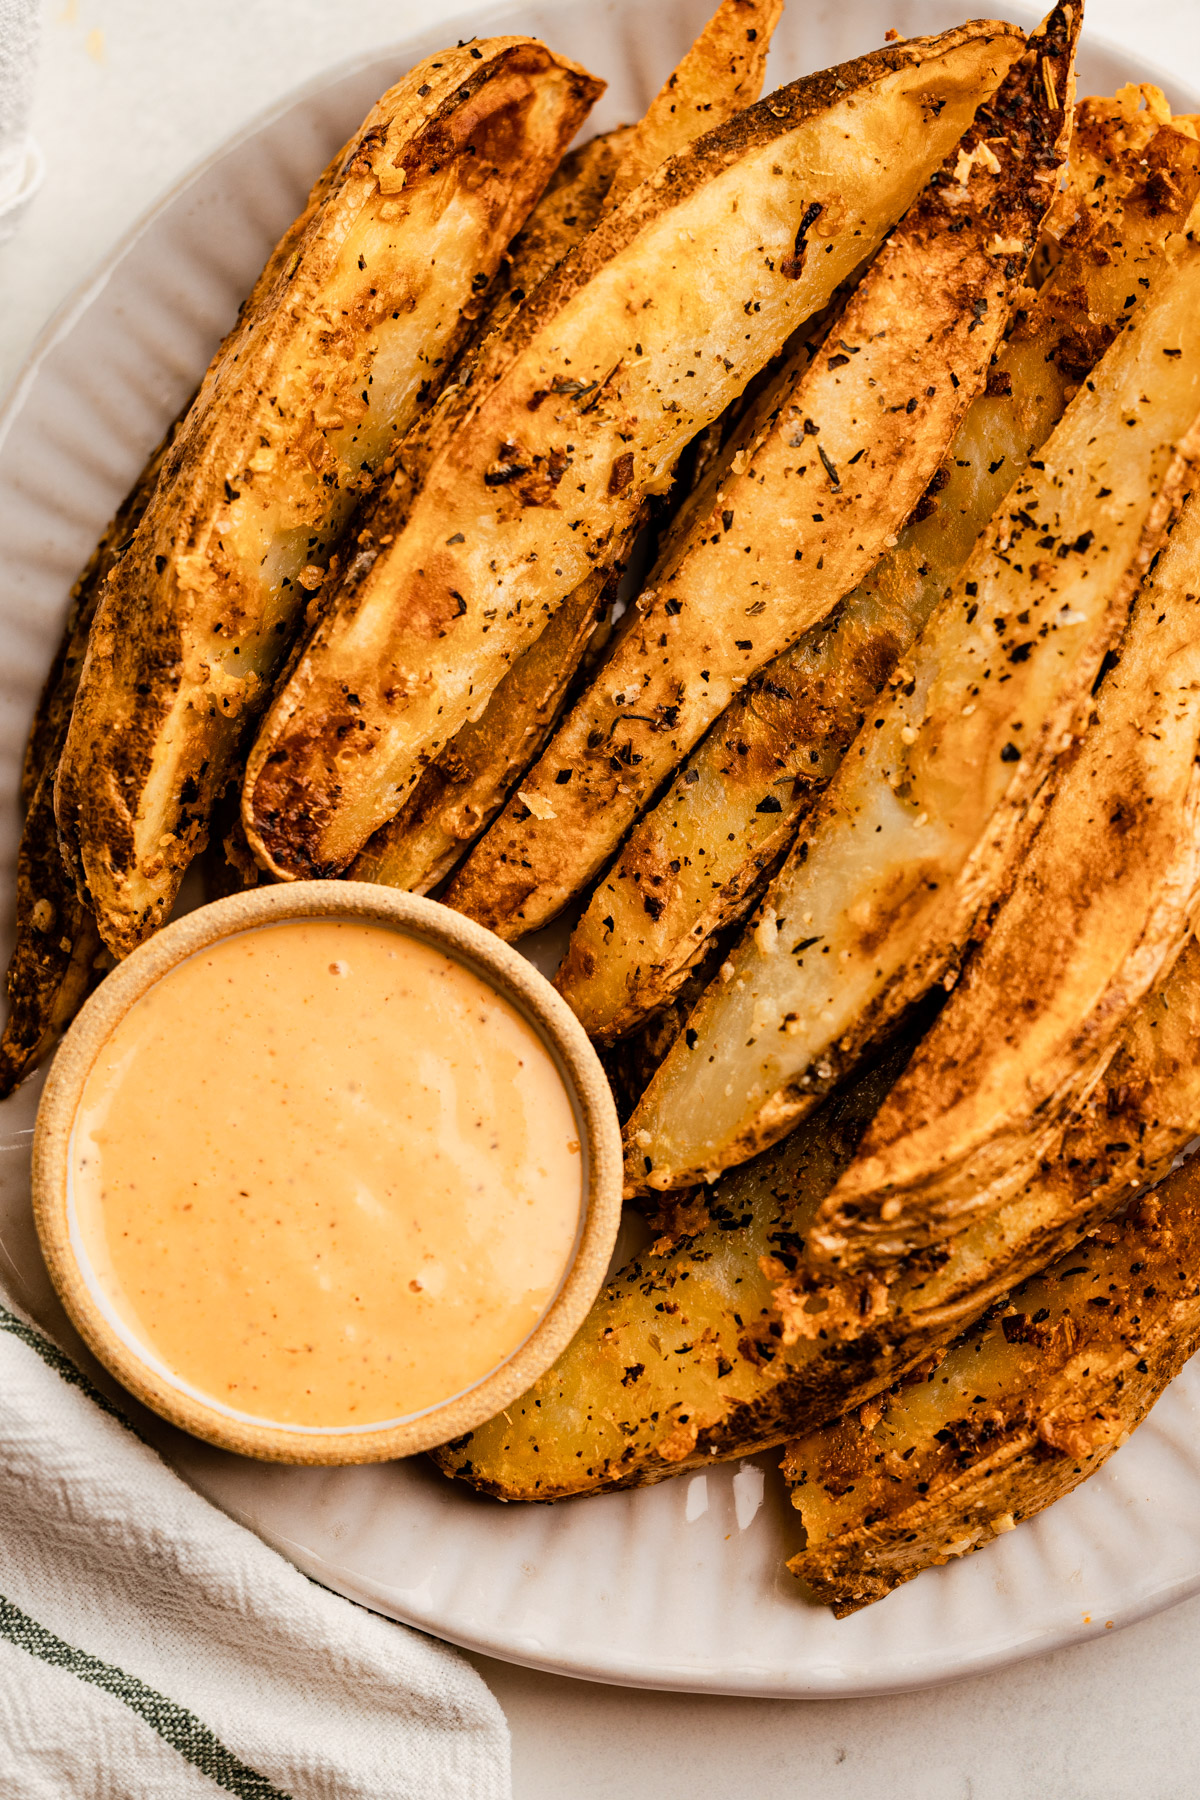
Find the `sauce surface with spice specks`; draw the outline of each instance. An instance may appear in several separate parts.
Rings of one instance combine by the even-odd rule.
[[[259,1420],[332,1429],[379,1424],[432,1407],[479,1381],[523,1343],[552,1302],[573,1254],[582,1206],[584,1172],[576,1113],[547,1045],[516,1008],[462,963],[403,931],[362,921],[292,921],[237,933],[178,964],[130,1009],[104,1045],[88,1077],[72,1136],[71,1183],[78,1228],[97,1280],[131,1334],[200,1393]]]

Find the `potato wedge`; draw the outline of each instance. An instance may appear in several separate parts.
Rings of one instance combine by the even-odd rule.
[[[74,1015],[93,980],[101,944],[90,909],[81,901],[61,853],[54,811],[55,778],[85,657],[92,622],[106,578],[124,553],[154,491],[164,458],[180,424],[177,418],[153,453],[71,590],[63,634],[37,705],[22,768],[21,797],[26,811],[17,855],[15,941],[7,972],[8,1015],[0,1042],[0,1098],[6,1097],[48,1053]]]
[[[536,641],[522,654],[496,688],[479,720],[463,725],[442,755],[427,769],[401,812],[375,833],[348,870],[349,877],[425,894],[442,880],[504,804],[513,785],[537,755],[561,713],[566,694],[591,637],[611,603],[623,565],[619,562],[597,569],[564,601]]]
[[[1127,629],[1096,700],[1095,720],[1055,779],[1055,791],[1011,892],[940,1016],[876,1117],[853,1163],[819,1212],[809,1244],[816,1257],[844,1267],[891,1260],[957,1232],[974,1214],[995,1208],[1017,1171],[1035,1157],[1081,1089],[1097,1079],[1129,1015],[1183,947],[1200,875],[1200,498],[1192,495],[1135,602]]]
[[[998,1212],[975,1219],[943,1249],[881,1274],[869,1270],[832,1280],[804,1249],[816,1211],[906,1054],[903,1048],[830,1101],[779,1145],[721,1179],[702,1201],[684,1198],[678,1238],[653,1245],[608,1283],[572,1344],[527,1395],[468,1437],[435,1453],[439,1467],[503,1499],[539,1500],[638,1485],[764,1448],[814,1429],[877,1393],[961,1333],[999,1297],[1064,1253],[1131,1196],[1164,1175],[1200,1120],[1200,947],[1193,938],[1163,984],[1140,1005],[1105,1076],[1065,1125],[1050,1157]]]
[[[1033,50],[1014,69],[893,233],[848,300],[820,350],[800,345],[708,478],[691,533],[670,545],[612,652],[488,837],[477,847],[448,890],[446,902],[509,940],[544,925],[594,876],[649,800],[745,682],[817,621],[866,574],[923,493],[974,393],[981,388],[1054,188],[1068,114],[1050,106]],[[1069,85],[1072,39],[1059,20],[1045,46],[1062,95]]]
[[[1097,1470],[1138,1425],[1200,1342],[1200,1164],[1187,1162],[1113,1226],[1108,1226],[1009,1298],[996,1318],[973,1328],[928,1375],[907,1382],[886,1399],[788,1446],[783,1467],[804,1524],[807,1545],[787,1565],[840,1617],[881,1598],[925,1568],[974,1551],[1051,1504]]]
[[[560,608],[548,630],[514,663],[477,720],[469,719],[422,776],[405,806],[370,838],[348,872],[349,877],[424,893],[444,878],[470,842],[493,818],[521,773],[541,750],[584,652],[594,636],[611,583],[606,568],[591,571]],[[528,295],[594,227],[604,211],[623,146],[633,128],[624,127],[593,139],[566,157],[503,262],[459,367],[468,370],[484,339],[503,328]],[[419,427],[410,436],[403,455],[410,470],[432,459],[434,441],[421,445]],[[434,436],[441,421],[429,419]]]
[[[438,383],[470,322],[462,311],[488,280],[601,87],[531,39],[505,38],[462,47],[419,65],[373,109],[266,304],[253,310],[213,363],[136,535],[99,608],[59,777],[59,825],[80,866],[105,942],[122,956],[164,920],[248,726],[268,695],[330,544],[364,487]]]
[[[191,395],[151,454],[70,592],[62,636],[39,698],[26,747],[21,779],[21,802],[28,809],[44,772],[59,760],[79,683],[93,619],[105,580],[131,541],[154,492],[165,456],[197,398],[198,390]],[[343,146],[314,183],[306,207],[275,246],[217,354],[222,356],[239,333],[247,330],[271,304],[275,286],[291,263],[313,218],[335,183],[350,146]]]
[[[478,338],[502,327],[532,290],[597,223],[600,217],[670,157],[680,153],[689,143],[759,98],[771,36],[783,8],[783,0],[723,0],[641,120],[592,139],[564,159],[529,220],[508,251],[487,294],[487,306],[479,321]]]
[[[22,804],[27,810],[48,767],[52,772],[61,752],[83,664],[91,625],[104,582],[123,554],[153,494],[165,453],[181,422],[177,419],[152,453],[138,479],[110,521],[70,592],[62,634],[39,697],[26,745],[19,789]]]
[[[377,827],[397,812],[429,760],[486,700],[512,661],[626,528],[646,493],[662,486],[684,444],[725,406],[877,242],[1021,49],[1011,28],[973,25],[931,40],[914,40],[791,85],[705,137],[626,198],[525,304],[506,331],[493,338],[470,389],[446,403],[450,427],[414,490],[403,480],[375,511],[292,676],[277,696],[252,752],[244,792],[244,819],[256,853],[278,874],[292,877],[341,872]],[[838,234],[818,244],[800,228],[814,206],[836,216]]]
[[[1200,195],[1200,145],[1167,123],[1130,143],[1128,107],[1118,100],[1080,102],[1071,146],[1072,215],[1052,276],[1015,323],[916,515],[853,594],[734,698],[656,807],[644,816],[596,890],[572,938],[556,982],[590,1034],[604,1043],[624,1035],[669,1000],[711,938],[745,916],[834,772],[874,697],[964,563],[1003,495],[1057,423],[1069,396],[1090,371],[1121,319],[1127,294]]]
[[[554,981],[595,1041],[607,1044],[636,1030],[677,994],[696,958],[721,930],[745,917],[780,862],[804,817],[835,772],[842,755],[908,641],[904,616],[863,619],[859,607],[841,606],[752,681],[716,721],[658,804],[637,823],[620,854],[595,889]],[[921,598],[924,590],[906,590],[904,600]]]
[[[16,862],[16,938],[7,973],[8,1014],[0,1041],[0,1098],[6,1097],[48,1055],[78,1010],[97,975],[96,966],[102,947],[92,914],[80,900],[62,859],[53,809],[54,767],[50,766],[36,788],[24,824]]]
[[[731,956],[732,980],[711,986],[626,1127],[630,1188],[686,1187],[778,1139],[923,993],[957,967],[981,916],[1009,885],[1031,821],[1030,804],[1057,757],[1087,720],[1091,688],[1104,656],[1123,628],[1133,593],[1158,548],[1200,447],[1200,243],[1189,234],[1148,280],[1151,289],[997,513],[960,576],[891,680],[769,892],[762,916]]]
[[[760,98],[771,37],[783,10],[783,0],[723,0],[622,145],[621,161],[608,196],[610,204],[618,203],[661,165],[695,139]]]
[[[445,877],[471,841],[488,826],[521,774],[540,755],[583,657],[590,650],[624,562],[623,556],[609,573],[594,569],[563,603],[542,635],[522,654],[496,688],[478,722],[469,720],[421,778],[409,802],[369,840],[348,873],[353,877],[425,893]],[[601,215],[669,157],[759,97],[771,33],[782,11],[782,0],[725,0],[670,78],[642,121],[595,139],[566,158],[508,255],[488,297],[497,296],[480,324],[481,335],[501,328],[525,297],[597,223]]]
[[[1031,1206],[1043,1210],[1049,1195],[1049,1220],[1070,1222],[1082,1207],[1092,1216],[1101,1216],[1125,1195],[1158,1179],[1194,1138],[1200,1118],[1200,944],[1190,936],[1178,958],[1129,1018],[1115,1052],[1098,1059],[1069,1114],[1054,1127],[1036,1135],[1003,1180],[993,1183],[993,1208],[974,1210],[960,1233],[948,1240],[952,1264],[968,1246],[989,1244],[997,1221],[1002,1233],[1013,1234],[1013,1220],[1026,1220]],[[905,1263],[916,1265],[943,1256],[942,1247],[911,1251]],[[809,1234],[809,1257],[813,1271],[829,1269],[813,1234]],[[872,1273],[882,1281],[890,1278],[883,1261]]]
[[[92,624],[106,579],[127,548],[155,490],[164,459],[195,398],[193,394],[156,447],[71,591],[62,636],[37,704],[22,768],[21,799],[26,813],[17,857],[15,942],[7,973],[9,1011],[0,1045],[0,1098],[4,1097],[43,1060],[72,1019],[105,959],[90,907],[83,902],[61,852],[55,813],[55,779],[86,655]],[[234,331],[241,329],[269,302],[274,285],[295,254],[308,221],[336,179],[345,151],[336,157],[315,184],[306,210],[279,242],[242,307]]]

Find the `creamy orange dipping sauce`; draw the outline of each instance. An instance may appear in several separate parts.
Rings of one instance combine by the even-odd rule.
[[[543,1040],[520,1013],[468,968],[415,938],[365,921],[291,921],[239,933],[179,964],[132,1007],[104,1045],[85,1086],[71,1145],[72,1192],[78,1229],[97,1281],[130,1333],[194,1389],[256,1419],[327,1428],[380,1424],[431,1407],[478,1382],[525,1341],[553,1299],[571,1259],[581,1215],[583,1172],[578,1123],[564,1082]]]

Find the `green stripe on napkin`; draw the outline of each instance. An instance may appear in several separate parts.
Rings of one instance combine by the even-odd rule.
[[[134,1428],[119,1408],[91,1382],[85,1374],[51,1341],[0,1304],[0,1329],[16,1338],[30,1348],[66,1382],[82,1389],[98,1407],[136,1435]]]
[[[225,1790],[247,1800],[289,1800],[289,1796],[236,1757],[194,1714],[147,1686],[140,1679],[73,1646],[55,1635],[0,1595],[0,1636],[46,1663],[60,1668],[116,1697],[147,1724],[185,1760]]]

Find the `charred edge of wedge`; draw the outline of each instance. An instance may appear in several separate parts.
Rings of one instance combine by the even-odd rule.
[[[27,814],[17,856],[16,875],[17,933],[7,975],[9,1010],[0,1044],[0,1098],[6,1097],[45,1057],[69,1024],[97,975],[96,965],[101,944],[91,913],[79,900],[61,856],[53,808],[53,762],[40,778]]]
[[[63,633],[41,691],[27,743],[21,775],[20,800],[29,808],[44,774],[57,763],[69,723],[71,710],[83,667],[91,625],[104,583],[124,554],[152,498],[166,455],[195,397],[193,393],[149,457],[137,480],[105,529],[89,559],[70,592]]]
[[[891,1398],[789,1446],[783,1465],[807,1531],[807,1545],[788,1565],[840,1618],[880,1598],[927,1567],[968,1553],[1053,1503],[1101,1466],[1143,1419],[1200,1340],[1200,1169],[1188,1163],[1126,1215],[1011,1296],[994,1318],[975,1327],[920,1384],[903,1385]]]
[[[263,874],[253,856],[241,825],[240,810],[240,784],[236,776],[227,786],[214,807],[208,844],[198,861],[206,904],[230,896],[262,884]]]

